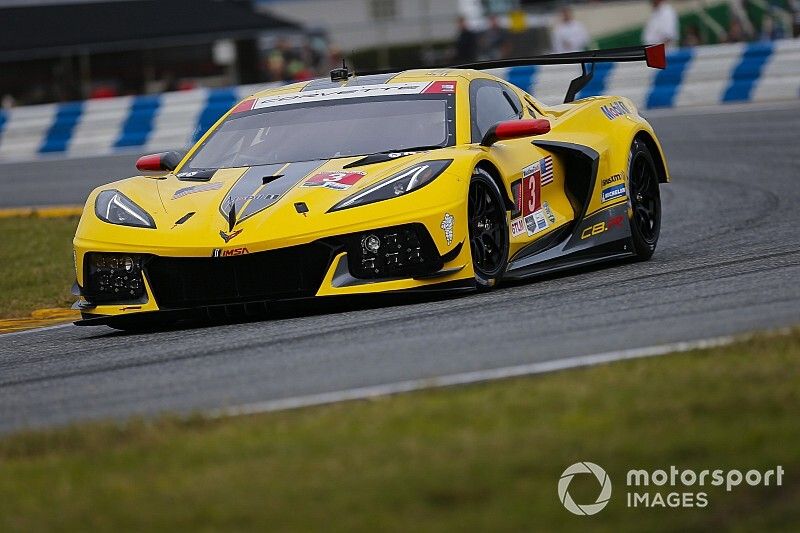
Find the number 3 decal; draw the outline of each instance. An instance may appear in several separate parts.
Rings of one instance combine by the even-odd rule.
[[[536,211],[537,197],[536,185],[537,185],[535,177],[528,179],[529,198],[527,208],[528,212],[532,212]]]
[[[540,209],[541,205],[541,173],[537,170],[529,174],[524,175],[523,180],[523,216],[526,216]]]

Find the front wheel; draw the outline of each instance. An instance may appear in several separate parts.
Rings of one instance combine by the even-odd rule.
[[[660,232],[661,220],[661,206],[658,175],[652,155],[643,142],[637,140],[632,144],[629,168],[629,195],[632,209],[631,230],[636,259],[643,261],[651,258],[656,248]]]
[[[472,176],[469,189],[468,206],[469,236],[473,267],[478,290],[487,290],[494,286],[505,271],[508,262],[509,238],[506,212],[501,193],[496,183],[487,172],[481,169],[476,169]]]

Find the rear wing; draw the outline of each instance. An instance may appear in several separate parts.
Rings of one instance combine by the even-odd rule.
[[[662,69],[666,68],[666,60],[664,43],[657,45],[639,46],[542,55],[525,58],[485,61],[466,64],[435,67],[431,68],[453,68],[482,70],[523,66],[546,65],[580,64],[582,68],[582,75],[572,80],[565,96],[564,103],[572,102],[579,91],[585,87],[593,77],[595,63],[645,61],[648,67]],[[381,72],[359,73],[360,75],[383,73],[390,71],[379,71]]]
[[[563,103],[572,102],[579,91],[585,87],[593,77],[595,64],[609,62],[626,62],[645,61],[648,67],[662,69],[666,68],[665,44],[653,45],[616,48],[610,49],[542,55],[529,58],[490,61],[459,65],[454,68],[477,69],[504,68],[520,66],[543,65],[581,64],[583,74],[571,81]]]

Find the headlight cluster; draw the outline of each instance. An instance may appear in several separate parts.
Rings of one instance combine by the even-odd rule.
[[[142,272],[143,260],[142,256],[131,254],[125,254],[89,253],[85,259],[86,265],[84,287],[84,294],[90,303],[119,302],[126,302],[137,301],[144,297],[145,291]]]
[[[128,226],[148,228],[156,228],[153,218],[145,211],[121,192],[116,190],[107,190],[99,193],[96,199],[95,206],[95,212],[98,218],[109,223]]]
[[[420,188],[434,180],[451,164],[453,160],[434,160],[418,164],[393,175],[358,193],[347,198],[333,206],[329,211],[335,211],[368,204],[400,196]]]

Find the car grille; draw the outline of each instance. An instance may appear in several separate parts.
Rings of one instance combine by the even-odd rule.
[[[146,263],[145,272],[159,308],[170,309],[272,300],[287,298],[299,298],[313,296],[318,291],[332,258],[333,249],[320,242],[304,245],[231,257],[189,258],[153,257]]]

